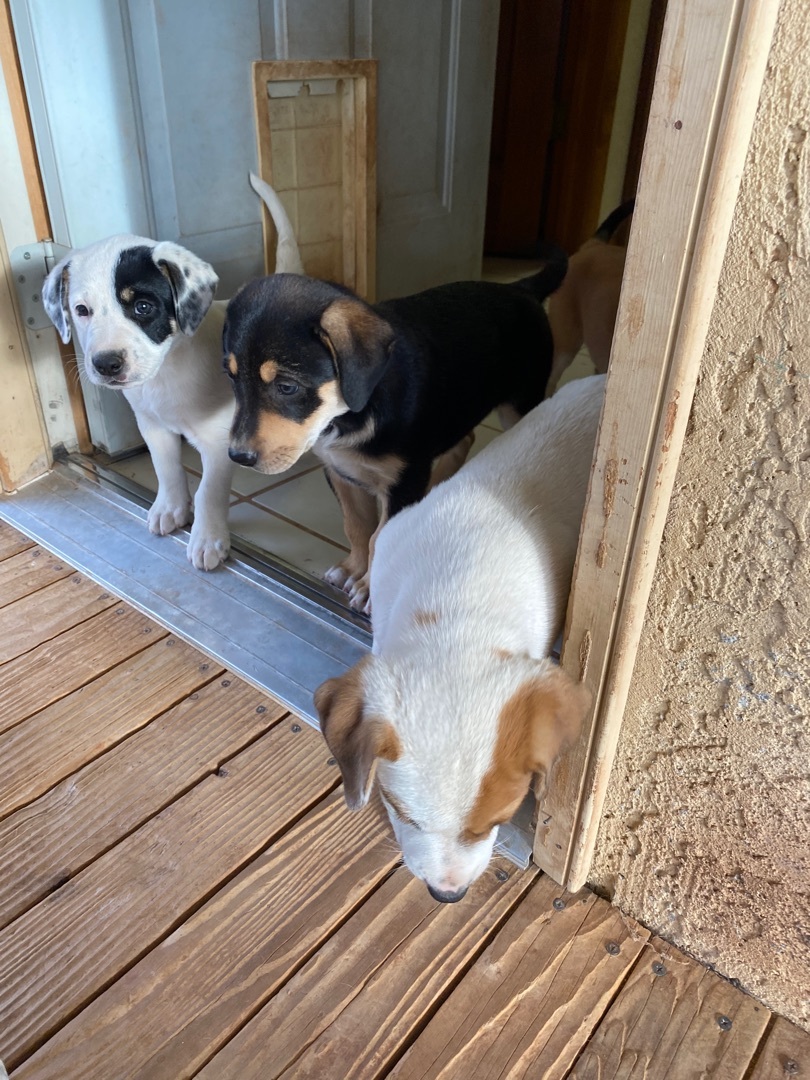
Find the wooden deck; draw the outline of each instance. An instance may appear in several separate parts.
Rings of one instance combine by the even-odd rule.
[[[440,905],[403,869],[380,807],[352,816],[343,807],[337,770],[320,736],[270,699],[0,522],[0,1057],[13,1080],[61,1080],[305,1078],[502,1078],[717,1077],[723,1080],[810,1075],[810,1038],[587,891],[569,896],[534,869],[524,872],[497,860],[459,905]]]

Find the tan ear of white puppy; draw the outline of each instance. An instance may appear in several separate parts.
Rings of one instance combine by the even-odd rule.
[[[540,778],[535,786],[536,791],[544,790],[555,762],[562,752],[573,744],[579,735],[585,718],[591,706],[592,695],[584,685],[575,681],[559,667],[553,667],[525,688],[522,702],[528,713],[530,770]]]
[[[163,241],[156,244],[152,252],[153,261],[169,281],[173,293],[178,326],[183,334],[190,336],[194,334],[211,306],[219,279],[212,266],[181,246],[169,241]]]
[[[69,297],[69,270],[71,255],[69,254],[58,263],[49,273],[44,280],[41,294],[44,308],[57,330],[63,343],[66,344],[70,341],[72,330],[70,318]]]
[[[372,789],[376,760],[381,757],[395,762],[401,754],[401,747],[395,731],[390,722],[380,717],[364,717],[363,670],[372,657],[366,657],[342,676],[326,680],[315,692],[314,698],[324,737],[339,766],[343,778],[345,802],[350,810],[358,810],[367,804]]]

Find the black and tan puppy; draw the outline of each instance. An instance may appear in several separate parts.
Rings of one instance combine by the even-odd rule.
[[[496,406],[506,427],[543,400],[553,355],[552,339],[542,300],[562,282],[567,267],[563,257],[533,276],[511,285],[463,281],[371,306],[343,287],[299,275],[279,274],[249,282],[229,303],[224,330],[224,365],[233,382],[237,402],[229,449],[232,460],[267,473],[283,472],[310,448],[324,461],[328,480],[341,504],[351,552],[345,561],[327,572],[327,580],[348,592],[353,608],[367,607],[369,570],[377,531],[400,509],[419,500],[437,478],[446,478],[462,464],[475,426]]]

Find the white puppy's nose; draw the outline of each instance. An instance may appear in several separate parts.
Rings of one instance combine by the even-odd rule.
[[[466,894],[468,886],[454,891],[449,891],[439,890],[427,882],[428,890],[431,896],[438,901],[444,903],[454,903],[460,901]]]

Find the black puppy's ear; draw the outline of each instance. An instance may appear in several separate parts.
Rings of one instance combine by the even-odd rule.
[[[68,256],[57,264],[45,278],[42,289],[42,300],[47,314],[56,328],[63,343],[67,344],[71,338],[71,329],[69,299],[69,275],[70,257]]]
[[[174,299],[177,321],[180,331],[189,336],[196,331],[212,303],[218,282],[218,277],[210,265],[186,249],[172,242],[164,241],[155,245],[152,254],[153,260],[170,283]]]
[[[364,408],[387,367],[395,335],[392,326],[358,298],[347,296],[333,301],[323,312],[318,329],[319,336],[332,354],[342,396],[351,411],[358,412]]]

